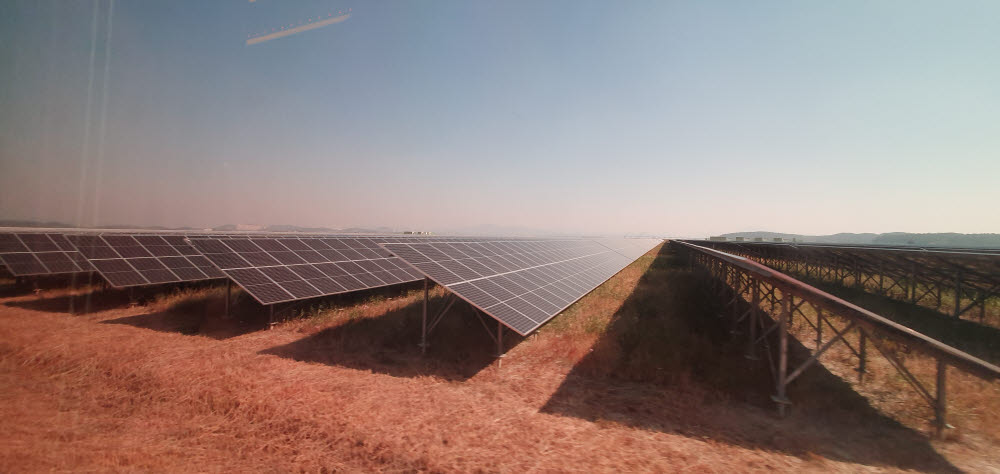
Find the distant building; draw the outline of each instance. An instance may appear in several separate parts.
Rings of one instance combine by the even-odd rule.
[[[429,235],[432,233],[428,231],[404,231],[403,234],[406,235]]]
[[[756,237],[752,239],[754,240],[752,241],[757,242],[763,242],[764,240],[764,238],[762,237]]]
[[[779,237],[777,237],[772,240],[775,242],[779,242],[779,243],[784,241],[784,239]]]
[[[722,236],[710,236],[709,239],[709,241],[726,241],[727,239],[726,237]]]
[[[742,242],[744,241],[744,237],[733,237],[732,240],[736,242]]]

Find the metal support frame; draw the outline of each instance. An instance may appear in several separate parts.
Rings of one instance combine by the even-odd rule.
[[[791,403],[787,396],[787,386],[801,376],[806,369],[818,362],[823,354],[838,343],[849,349],[858,359],[858,384],[863,382],[867,371],[869,342],[883,356],[929,405],[934,414],[935,433],[940,436],[947,425],[946,371],[949,364],[987,380],[1000,379],[1000,368],[900,326],[881,317],[756,263],[679,241],[672,246],[684,252],[690,262],[700,264],[712,277],[713,293],[718,294],[730,309],[721,311],[720,316],[731,315],[734,330],[746,318],[748,322],[746,357],[758,359],[757,345],[762,345],[774,378],[775,392],[771,399],[777,404],[779,416],[785,416]],[[884,343],[887,339],[893,341],[894,345],[922,351],[937,359],[935,394],[931,392]],[[806,360],[796,363],[789,359],[788,340],[794,313],[799,313],[799,320],[815,329],[815,350]],[[823,342],[823,325],[831,327],[834,336]],[[858,334],[857,347],[847,340],[847,335]],[[831,316],[847,322],[839,327],[831,322]],[[807,304],[813,309],[812,316],[802,310]],[[771,340],[777,341],[776,350],[771,347]]]
[[[224,319],[229,319],[231,314],[231,293],[232,281],[228,279],[226,281],[226,285],[225,306]]]
[[[421,349],[421,354],[425,356],[427,349],[430,345],[428,341],[428,337],[433,331],[449,311],[460,298],[453,293],[449,292],[446,300],[439,311],[432,317],[428,318],[429,295],[430,279],[425,277],[424,280],[424,296],[422,308],[421,325],[421,339],[418,345]],[[473,305],[469,304],[474,314],[479,321],[490,338],[495,342],[497,351],[496,356],[498,360],[498,366],[502,363],[502,359],[505,355],[503,341],[503,324],[497,320],[497,328],[495,332],[491,331],[482,315],[481,311]]]
[[[928,308],[947,316],[965,318],[980,323],[1000,327],[1000,313],[993,309],[993,302],[1000,300],[1000,251],[992,250],[983,251],[959,249],[934,250],[826,245],[702,241],[698,244],[754,260],[784,272],[860,290]]]
[[[422,311],[421,341],[419,345],[422,354],[426,354],[427,344],[427,317],[429,294],[429,279],[425,277],[423,283],[423,291],[424,295]]]

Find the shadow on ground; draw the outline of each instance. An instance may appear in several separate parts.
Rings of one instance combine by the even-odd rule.
[[[217,286],[208,292],[175,301],[164,310],[103,321],[109,324],[126,324],[147,329],[191,335],[199,335],[216,339],[226,339],[269,328],[270,308],[259,304],[235,285],[232,288],[232,300],[229,317],[225,313],[225,291],[223,286]],[[309,317],[317,306],[349,306],[374,297],[395,297],[415,288],[414,284],[392,286],[277,305],[275,309],[275,323],[294,317]]]
[[[130,295],[127,291],[109,289],[89,291],[79,294],[66,294],[47,297],[43,295],[36,299],[29,299],[6,302],[4,305],[37,311],[53,313],[82,314],[100,312],[129,306],[131,301]]]
[[[0,279],[0,298],[28,295],[37,291],[60,290],[64,289],[89,287],[102,281],[100,277],[92,274],[67,274],[63,275],[48,275],[17,278],[10,276]]]
[[[789,417],[779,420],[769,396],[773,393],[772,377],[765,361],[746,360],[744,340],[729,333],[729,321],[718,316],[723,310],[721,300],[708,294],[708,277],[704,273],[687,271],[684,262],[665,245],[633,293],[628,297],[590,353],[577,364],[541,410],[546,413],[576,417],[593,422],[618,424],[728,443],[754,449],[778,451],[808,458],[812,454],[835,460],[878,466],[951,472],[958,470],[934,450],[925,436],[881,414],[846,382],[820,366],[812,366],[789,389],[789,397],[795,404]],[[789,342],[792,360],[805,360],[810,351],[793,339]]]
[[[105,324],[121,324],[163,332],[171,332],[189,335],[199,335],[216,339],[225,339],[268,328],[268,319],[267,310],[259,305],[245,299],[238,300],[233,306],[231,316],[225,317],[225,295],[220,291],[197,297],[193,297],[163,310],[101,321]]]
[[[460,302],[452,306],[428,339],[429,347],[425,356],[418,345],[421,332],[421,320],[423,299],[406,306],[374,317],[353,318],[339,325],[322,330],[305,338],[286,345],[271,348],[261,352],[300,361],[347,367],[402,377],[434,376],[453,381],[466,380],[496,361],[496,344],[468,305]],[[445,304],[445,296],[433,296],[429,302],[429,315],[436,314]],[[502,337],[508,350],[524,339],[507,329]],[[487,322],[494,321],[485,316]]]

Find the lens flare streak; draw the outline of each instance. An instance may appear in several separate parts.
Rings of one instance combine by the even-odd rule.
[[[277,30],[272,33],[251,37],[246,40],[246,45],[252,45],[292,35],[342,22],[350,17],[350,13],[347,13],[320,21],[312,22],[289,28]]]

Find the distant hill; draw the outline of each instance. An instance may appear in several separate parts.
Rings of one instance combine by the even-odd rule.
[[[371,228],[352,227],[343,229],[335,229],[327,227],[307,227],[292,225],[225,224],[209,228],[213,231],[230,232],[292,232],[336,234],[340,233],[349,234],[380,234],[395,233],[396,231],[389,227],[382,226]],[[0,227],[33,228],[77,228],[79,227],[61,222],[45,222],[26,220],[7,219],[9,220],[0,220]],[[98,226],[99,229],[137,230],[205,231],[204,228],[185,227],[143,226],[119,224]]]
[[[803,242],[869,245],[905,245],[935,247],[972,248],[1000,248],[1000,234],[922,233],[911,233],[899,232],[879,234],[869,233],[841,233],[829,235],[807,235],[760,231],[722,234],[726,238],[741,237],[748,239],[761,238],[768,240],[779,238]]]
[[[38,228],[65,229],[81,228],[78,226],[56,221],[45,222],[26,220],[0,220],[0,227]],[[190,227],[143,226],[127,225],[111,224],[109,225],[103,225],[98,228],[102,229],[135,230],[202,230]]]
[[[37,228],[74,228],[76,226],[60,222],[42,222],[26,220],[0,220],[0,227],[14,227]]]
[[[342,233],[347,234],[376,234],[393,233],[394,230],[388,227],[362,228],[358,227],[353,227],[341,229],[337,229],[326,227],[306,227],[286,224],[282,225],[261,225],[239,224],[227,224],[211,228],[215,231],[224,231],[228,232],[239,231],[283,232],[319,233],[334,234]]]
[[[295,232],[318,233],[334,233],[336,230],[325,227],[303,227],[291,225],[266,225],[262,230],[269,232]]]

